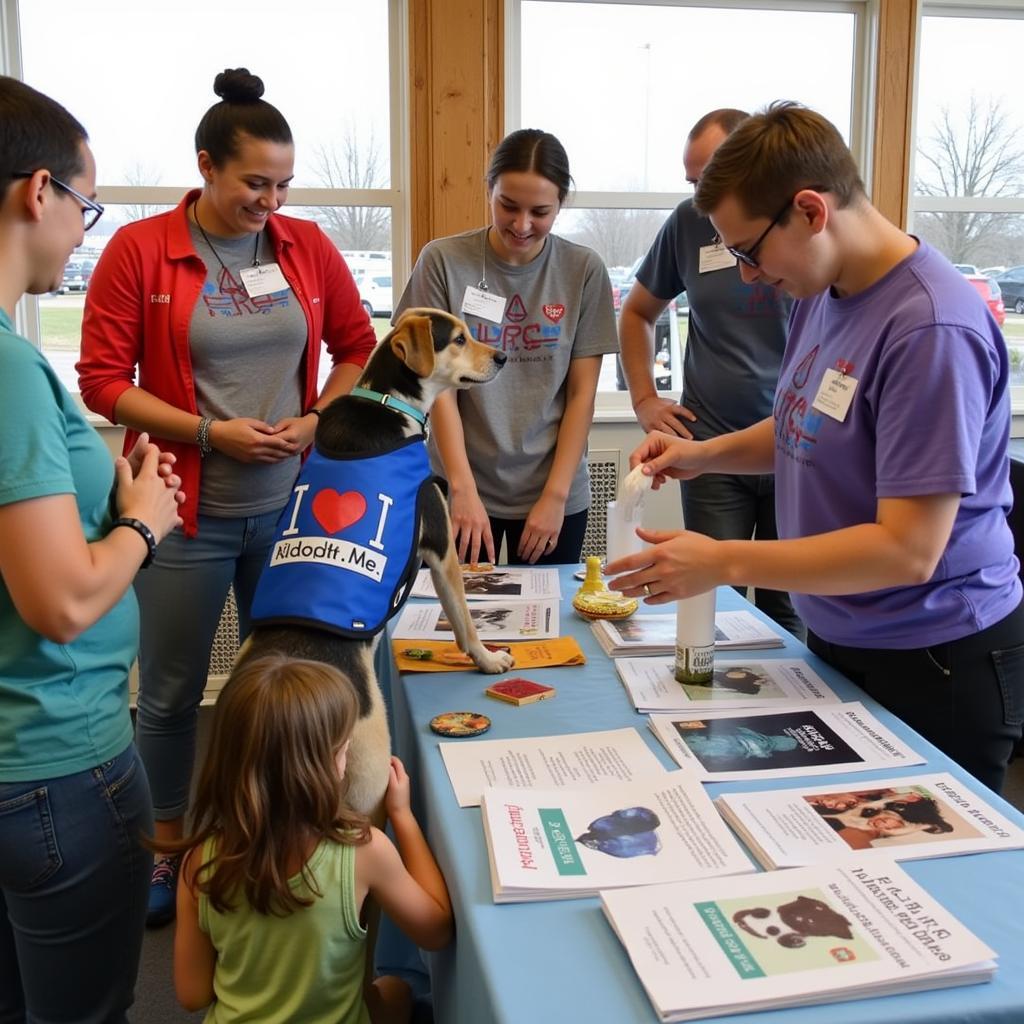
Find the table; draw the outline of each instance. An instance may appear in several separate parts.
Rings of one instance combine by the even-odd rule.
[[[677,767],[634,710],[612,664],[569,602],[578,585],[571,566],[560,569],[562,594],[561,633],[575,635],[588,658],[586,666],[532,671],[530,677],[557,687],[556,698],[516,708],[482,695],[491,678],[475,672],[406,674],[384,671],[383,687],[390,690],[395,745],[412,778],[415,809],[446,878],[456,917],[457,937],[451,948],[428,957],[437,1024],[545,1024],[559,1020],[605,1024],[657,1021],[657,1017],[625,953],[594,898],[503,906],[493,904],[479,808],[459,808],[437,747],[442,738],[428,730],[429,719],[444,710],[484,711],[494,723],[483,739],[588,731],[634,725],[667,768]],[[993,983],[924,993],[707,1019],[739,1024],[879,1024],[888,1020],[908,1024],[1021,1024],[1024,1020],[1024,973],[1016,959],[1024,952],[1024,851],[902,862],[905,870],[1002,957]],[[825,781],[866,783],[881,776],[945,770],[964,780],[970,776],[786,633],[786,647],[757,652],[757,658],[802,657],[844,698],[860,700],[927,759],[927,766],[828,776]],[[751,781],[708,785],[711,797],[728,790],[783,788],[797,780]],[[763,620],[769,621],[730,587],[718,589],[718,610],[746,607]],[[1024,816],[972,779],[973,787],[1010,819],[1024,827]]]

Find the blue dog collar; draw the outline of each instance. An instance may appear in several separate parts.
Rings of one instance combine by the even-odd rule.
[[[359,387],[355,387],[348,393],[352,396],[366,399],[389,407],[393,407],[410,416],[420,424],[425,425],[427,417],[424,413],[409,404],[390,395]]]

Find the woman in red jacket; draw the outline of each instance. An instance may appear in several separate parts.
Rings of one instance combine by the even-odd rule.
[[[244,68],[218,74],[213,88],[222,99],[206,112],[195,134],[202,189],[189,192],[175,210],[128,225],[116,232],[95,269],[86,298],[79,377],[86,406],[127,427],[126,452],[142,430],[175,455],[187,501],[182,510],[184,526],[167,538],[145,579],[136,584],[141,610],[140,679],[137,743],[151,782],[158,839],[180,838],[188,798],[198,707],[207,678],[211,646],[230,585],[234,585],[241,639],[248,633],[252,590],[267,556],[274,524],[290,493],[302,453],[314,438],[318,409],[351,388],[376,340],[343,257],[316,224],[280,215],[293,174],[294,149],[289,125],[277,109],[262,99],[263,83]],[[150,892],[150,925],[173,918],[177,862],[165,858],[157,861]],[[334,366],[321,393],[317,389],[320,343],[325,343]]]

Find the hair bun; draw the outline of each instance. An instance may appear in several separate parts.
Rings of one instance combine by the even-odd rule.
[[[255,102],[261,98],[264,92],[264,84],[258,76],[251,74],[246,67],[236,69],[227,69],[217,75],[214,84],[214,92],[226,102],[235,103]]]

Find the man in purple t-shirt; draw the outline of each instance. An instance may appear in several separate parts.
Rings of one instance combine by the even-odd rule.
[[[657,477],[688,479],[706,472],[775,473],[779,542],[715,541],[689,533],[650,532],[643,537],[656,547],[608,566],[611,572],[630,572],[612,585],[656,605],[727,583],[789,590],[808,629],[809,647],[995,790],[999,788],[1024,718],[1024,606],[1007,514],[1011,502],[1007,449],[1009,418],[1007,349],[997,326],[968,283],[940,254],[890,223],[869,203],[851,155],[834,125],[807,108],[780,101],[739,126],[716,152],[698,184],[694,205],[711,219],[727,249],[739,260],[744,280],[781,287],[797,300],[771,416],[744,430],[699,443],[653,432],[631,457]]]

